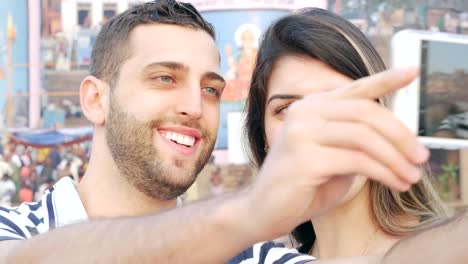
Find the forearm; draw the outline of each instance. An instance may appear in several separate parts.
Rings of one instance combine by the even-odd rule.
[[[334,259],[320,260],[310,262],[309,264],[377,264],[381,263],[382,257],[380,256],[362,256],[358,257],[338,258]]]
[[[242,212],[246,209],[244,199],[238,194],[217,198],[151,216],[132,218],[94,221],[61,228],[20,243],[12,250],[7,263],[71,263],[75,261],[81,263],[219,263],[224,262],[262,238],[256,232],[250,220]]]
[[[410,263],[414,264],[441,263],[468,263],[468,212],[466,211],[460,216],[437,227],[401,241],[397,244],[388,252],[384,258],[383,263]]]

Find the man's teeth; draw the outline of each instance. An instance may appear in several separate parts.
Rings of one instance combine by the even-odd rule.
[[[167,133],[163,133],[163,136],[168,139],[176,142],[179,144],[181,144],[189,147],[193,146],[195,142],[195,138],[190,136],[185,135],[173,132],[165,132]]]

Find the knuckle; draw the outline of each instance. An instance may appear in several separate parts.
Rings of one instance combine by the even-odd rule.
[[[319,151],[318,153],[319,155],[318,156],[320,160],[317,160],[317,162],[313,162],[313,171],[316,175],[321,176],[326,176],[330,170],[333,166],[333,164],[330,164],[331,159],[332,160],[327,153],[323,151]],[[309,164],[311,162],[309,158],[308,161]]]
[[[366,141],[374,141],[376,138],[376,136],[372,129],[367,125],[363,123],[357,123],[350,129],[353,131],[350,131],[360,138],[366,139]]]
[[[393,129],[392,132],[393,135],[392,135],[396,143],[397,142],[398,142],[404,146],[406,145],[410,145],[413,143],[413,139],[411,135],[411,134],[405,132],[407,131],[400,129]]]
[[[353,154],[355,155],[350,155],[350,163],[353,164],[364,164],[367,160],[365,156],[362,152],[357,152]]]
[[[362,99],[361,100],[357,100],[354,106],[356,113],[360,116],[365,117],[370,116],[374,113],[378,113],[381,109],[381,107],[374,102],[370,100],[366,100]]]

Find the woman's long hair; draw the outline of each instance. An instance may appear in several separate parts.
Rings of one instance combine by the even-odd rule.
[[[304,56],[320,60],[339,72],[355,80],[386,70],[385,65],[375,49],[364,34],[350,22],[328,11],[314,8],[307,8],[282,18],[271,25],[264,35],[260,47],[247,101],[246,134],[249,143],[251,159],[255,167],[260,167],[267,154],[265,150],[265,131],[264,120],[268,83],[274,64],[282,57],[292,55]],[[445,219],[446,215],[445,207],[431,185],[427,172],[418,183],[412,186],[410,190],[402,193],[393,191],[379,183],[371,181],[370,188],[371,206],[374,218],[381,229],[389,235],[401,237],[427,228]],[[296,241],[300,243],[299,251],[303,253],[309,252],[315,240],[315,234],[312,223],[308,221],[297,227],[292,233]],[[379,99],[380,103],[386,107],[390,101],[389,97]],[[408,219],[417,219],[420,221],[408,221]]]

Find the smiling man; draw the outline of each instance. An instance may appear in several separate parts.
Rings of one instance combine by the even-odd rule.
[[[89,217],[94,218],[94,211],[98,216],[111,217],[126,215],[138,215],[153,212],[157,209],[174,207],[177,197],[187,190],[208,160],[214,147],[218,126],[220,97],[224,87],[224,79],[220,76],[219,57],[211,31],[206,24],[206,31],[196,24],[200,29],[177,25],[153,23],[137,26],[131,32],[127,43],[120,41],[121,56],[129,59],[123,60],[113,53],[105,51],[109,42],[114,39],[123,25],[118,25],[118,21],[109,25],[115,29],[105,31],[95,48],[92,72],[92,76],[87,77],[82,83],[82,107],[88,117],[95,125],[93,152],[89,167],[78,189]],[[112,60],[116,60],[115,67],[110,68]],[[99,52],[104,58],[97,59]],[[105,154],[98,157],[97,153]],[[123,61],[120,65],[116,61]],[[94,192],[98,188],[101,192]]]

